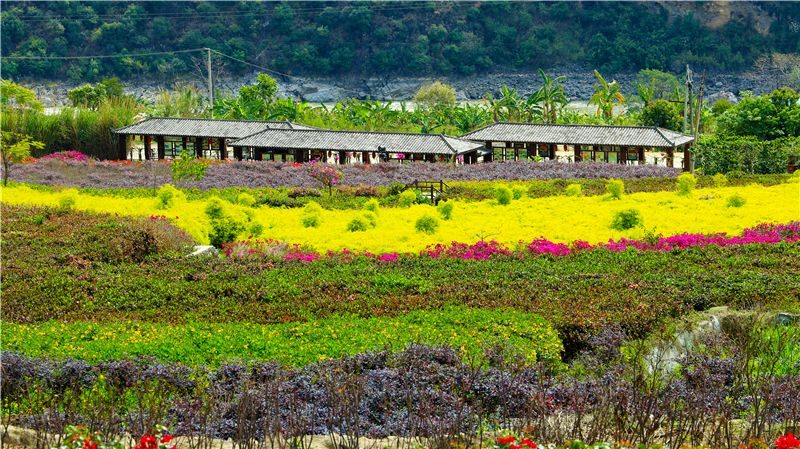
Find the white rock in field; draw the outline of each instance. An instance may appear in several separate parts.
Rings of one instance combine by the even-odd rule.
[[[213,246],[207,245],[198,245],[193,247],[193,252],[187,255],[187,257],[194,256],[216,256],[218,253],[218,249]]]

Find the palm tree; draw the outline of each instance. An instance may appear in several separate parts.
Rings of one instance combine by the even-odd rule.
[[[597,115],[601,115],[607,120],[613,119],[613,110],[615,104],[620,105],[625,102],[625,98],[621,91],[621,87],[616,80],[608,83],[596,69],[594,73],[599,82],[595,87],[595,92],[589,101],[589,104],[598,105]]]

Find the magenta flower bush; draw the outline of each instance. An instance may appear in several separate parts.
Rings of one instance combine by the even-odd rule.
[[[466,260],[485,260],[496,257],[508,257],[545,256],[560,257],[582,252],[602,250],[621,252],[629,250],[665,252],[710,246],[726,247],[739,245],[789,243],[800,241],[800,220],[786,224],[762,224],[744,230],[741,235],[729,236],[725,233],[709,234],[682,234],[659,238],[655,240],[639,240],[623,238],[595,245],[581,240],[575,241],[570,244],[553,242],[543,238],[538,238],[526,244],[521,243],[514,249],[496,241],[481,241],[471,244],[456,242],[445,244],[440,243],[431,245],[419,253],[419,257],[459,259]],[[264,257],[311,262],[322,258],[349,261],[356,257],[366,257],[381,262],[393,262],[399,260],[402,254],[396,253],[373,254],[367,251],[355,252],[345,249],[338,251],[327,251],[324,255],[314,251],[305,250],[300,246],[272,240],[248,239],[224,245],[223,249],[227,257],[233,258],[256,257]],[[414,257],[414,254],[406,253],[406,257]]]
[[[66,162],[85,162],[89,160],[88,156],[81,152],[72,150],[70,151],[62,151],[49,154],[42,157],[39,159],[46,160],[58,160]]]

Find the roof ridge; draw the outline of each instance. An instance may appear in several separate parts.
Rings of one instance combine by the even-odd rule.
[[[660,127],[654,127],[658,133],[663,138],[672,146],[675,147],[676,145],[675,141],[671,140],[665,136]]]
[[[239,119],[222,119],[210,118],[180,117],[172,117],[152,116],[133,124],[141,123],[150,120],[154,119],[171,120],[193,120],[200,121],[223,122],[256,123],[282,123],[290,125],[295,125],[295,123],[291,121],[287,120],[261,120]]]
[[[456,154],[459,152],[448,142],[447,137],[447,136],[442,133],[440,133],[438,134],[447,147],[451,149],[454,154]]]
[[[575,123],[561,124],[539,123],[525,122],[495,122],[495,123],[488,125],[483,128],[499,124],[519,125],[534,126],[549,126],[572,127],[587,127],[610,128],[626,128],[649,129],[659,128],[655,126],[633,125],[600,124],[579,124]],[[471,132],[478,131],[476,130]]]
[[[387,135],[405,135],[416,136],[431,137],[444,136],[442,133],[424,133],[402,132],[380,131],[352,130],[335,130],[319,128],[305,129],[297,129],[291,128],[287,129],[283,128],[270,128],[261,131],[258,133],[270,131],[293,131],[301,132],[306,131],[321,132],[344,133],[376,134]]]

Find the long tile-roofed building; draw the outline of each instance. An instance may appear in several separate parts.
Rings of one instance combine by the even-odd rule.
[[[173,118],[153,117],[125,127],[114,129],[114,133],[124,135],[170,136],[193,137],[205,137],[234,139],[244,137],[268,129],[311,129],[311,128],[286,121],[225,120],[190,118]]]
[[[314,129],[299,130],[277,129],[268,129],[229,143],[234,147],[244,147],[278,149],[342,151],[353,152],[376,152],[382,149],[388,153],[419,154],[429,154],[455,156],[483,149],[481,144],[439,134],[426,134],[379,132],[322,130]]]
[[[597,145],[660,148],[677,147],[691,142],[695,140],[690,136],[657,127],[623,126],[591,125],[574,125],[568,124],[562,125],[500,122],[489,125],[461,136],[460,138],[477,141],[503,141],[569,145]]]

